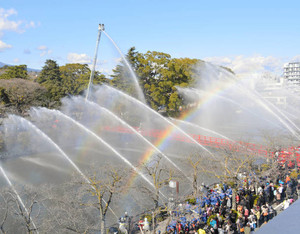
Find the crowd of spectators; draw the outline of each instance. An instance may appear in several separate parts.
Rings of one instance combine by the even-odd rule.
[[[267,177],[256,179],[256,181],[245,177],[242,181],[242,185],[234,190],[227,184],[219,184],[208,187],[203,184],[201,191],[202,195],[192,200],[187,201],[185,204],[179,204],[172,213],[172,220],[167,227],[166,233],[197,233],[201,234],[208,233],[226,233],[230,234],[241,233],[250,233],[273,218],[277,212],[274,207],[278,209],[282,206],[285,209],[298,198],[298,183],[297,179],[292,179],[289,172],[280,176],[274,181]]]

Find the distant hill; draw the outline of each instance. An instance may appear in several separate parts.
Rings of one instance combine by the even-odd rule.
[[[30,72],[39,72],[42,70],[39,69],[27,68],[27,71]],[[0,68],[6,65],[7,66],[15,66],[13,65],[7,64],[0,62]]]

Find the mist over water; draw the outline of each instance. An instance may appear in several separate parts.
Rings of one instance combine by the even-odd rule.
[[[115,99],[114,105],[96,108],[99,104],[89,102],[80,97],[68,98],[63,100],[62,112],[40,108],[32,108],[29,120],[14,116],[10,116],[4,123],[6,148],[9,153],[4,162],[5,169],[13,175],[13,184],[29,184],[36,185],[48,183],[62,183],[68,180],[76,170],[83,180],[87,180],[84,171],[92,165],[99,168],[107,163],[131,169],[139,166],[144,155],[149,154],[143,163],[149,163],[159,155],[163,156],[162,163],[181,174],[186,173],[184,168],[180,169],[178,165],[182,164],[182,157],[194,145],[177,142],[172,140],[161,148],[156,144],[157,138],[144,136],[138,132],[142,130],[153,130],[152,123],[156,125],[155,129],[162,131],[170,127],[165,119],[137,105],[133,106],[131,101],[126,101],[122,95],[118,95],[119,105]],[[152,206],[143,196],[130,192],[112,204],[112,208],[119,216],[126,210],[134,214]],[[139,173],[134,180],[134,184],[144,183],[151,185],[150,178],[141,175],[145,172],[138,172],[141,168],[135,170]],[[107,130],[107,126],[110,129],[118,128],[130,130],[131,127],[137,130],[128,133],[117,132]],[[146,115],[153,117],[153,122],[149,125],[143,121]],[[167,202],[166,189],[161,189],[162,201]],[[182,188],[189,186],[188,177],[184,175]],[[95,94],[96,100],[101,100],[101,95],[96,94],[103,88],[99,86],[99,90]],[[124,105],[120,110],[120,104]],[[124,122],[128,121],[131,125]]]
[[[283,134],[292,135],[294,138],[299,140],[299,121],[295,117],[299,111],[299,103],[295,104],[298,95],[287,86],[280,86],[279,83],[272,80],[259,79],[255,77],[240,78],[222,68],[218,68],[211,64],[207,64],[202,68],[200,77],[196,87],[186,88],[177,88],[178,92],[185,98],[188,103],[192,103],[193,114],[189,116],[188,121],[215,131],[234,140],[239,140],[243,138],[248,141],[260,144],[263,131],[275,132],[277,131]],[[285,101],[281,103],[277,101],[281,99]]]
[[[180,119],[170,119],[164,117],[147,106],[143,102],[106,85],[95,87],[94,91],[90,96],[90,100],[85,101],[83,97],[70,97],[62,99],[62,106],[60,110],[51,110],[44,108],[32,108],[27,119],[11,116],[5,120],[2,127],[4,136],[6,153],[1,159],[1,165],[9,177],[12,185],[26,185],[37,186],[47,184],[57,185],[65,183],[75,175],[88,182],[87,171],[92,167],[101,174],[101,168],[109,164],[135,172],[130,179],[133,187],[146,186],[153,187],[151,178],[146,172],[142,165],[153,165],[158,157],[162,157],[162,165],[180,175],[177,179],[180,183],[180,197],[191,192],[192,184],[190,179],[191,171],[187,163],[187,157],[194,154],[205,159],[209,158],[222,159],[216,149],[202,144],[195,140],[195,136],[201,135],[235,141],[242,141],[263,145],[262,134],[267,131],[284,135],[289,135],[299,141],[299,111],[300,97],[288,87],[281,87],[276,91],[267,89],[274,81],[246,80],[238,78],[227,70],[205,63],[198,75],[198,81],[194,87],[184,88],[176,88],[183,97],[187,104],[186,115]],[[133,215],[153,207],[153,203],[137,190],[129,189],[125,194],[121,194],[111,203],[111,208],[117,216],[121,216],[126,211]],[[170,192],[168,188],[162,188],[161,193],[161,203],[167,202]],[[218,180],[206,175],[199,175],[199,182],[211,183]],[[108,214],[108,225],[116,222],[116,217],[112,214]],[[285,100],[282,104],[274,102],[279,97]],[[7,182],[1,178],[0,184],[3,189]],[[203,167],[209,166],[204,159]]]

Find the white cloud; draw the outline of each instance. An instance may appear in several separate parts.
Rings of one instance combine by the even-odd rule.
[[[12,48],[12,45],[7,44],[4,42],[0,40],[0,52],[1,52],[7,49]]]
[[[12,16],[17,15],[17,11],[14,9],[8,9],[0,8],[0,38],[4,35],[4,31],[13,31],[19,33],[21,33],[25,32],[25,28],[36,27],[36,26],[35,22],[31,21],[30,22],[26,24],[24,21],[20,20],[10,20],[9,17]],[[0,41],[0,52],[4,50],[4,49],[11,48],[12,46],[5,43],[6,42]]]
[[[68,62],[71,63],[82,63],[87,64],[91,63],[91,58],[86,54],[85,54],[69,53],[67,57]]]
[[[111,70],[109,69],[98,67],[97,68],[99,69],[95,69],[102,73],[106,74],[110,74],[111,72]]]
[[[295,56],[290,60],[293,62],[300,62],[300,55],[297,55]]]
[[[48,47],[44,45],[41,45],[37,47],[37,50],[41,51],[40,56],[42,57],[46,55],[47,54],[51,54],[52,52],[52,50],[48,49]]]
[[[117,58],[113,61],[116,63],[120,63],[122,61],[122,57],[118,57],[120,58]]]
[[[17,15],[17,11],[13,9],[6,10],[2,8],[0,8],[0,32],[3,33],[3,31],[7,30],[11,31],[20,32],[24,31],[19,27],[21,26],[22,22],[21,20],[17,21],[9,20],[8,18],[12,15]]]
[[[266,56],[256,55],[248,57],[241,55],[237,55],[239,56],[223,57],[210,57],[203,59],[206,61],[219,65],[231,68],[235,73],[241,75],[254,74],[266,72],[270,72],[274,73],[278,75],[281,75],[283,71],[283,66],[285,62],[288,62],[280,58],[276,58],[271,56]]]
[[[106,60],[101,60],[97,62],[99,63],[97,64],[102,65],[106,64],[110,61]]]
[[[39,26],[40,26],[40,22],[37,23],[33,21],[31,21],[25,24],[26,29],[27,28],[35,28]]]
[[[41,51],[44,51],[48,49],[48,47],[44,45],[40,45],[42,46],[38,46],[37,49]]]
[[[42,57],[46,55],[47,53],[47,51],[44,51],[40,53],[40,57]]]
[[[11,15],[17,14],[17,11],[14,9],[4,10],[6,9],[0,8],[0,16],[4,16],[2,17],[6,18]]]
[[[16,58],[12,61],[15,63],[19,63],[20,60],[17,58]]]

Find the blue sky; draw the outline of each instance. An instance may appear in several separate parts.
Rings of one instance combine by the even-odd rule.
[[[49,1],[21,0],[0,0],[0,62],[11,64],[26,64],[30,67],[39,69],[43,66],[46,59],[54,59],[61,65],[73,62],[92,63],[96,43],[98,23],[104,23],[108,34],[112,37],[124,53],[133,45],[139,52],[154,51],[159,51],[167,53],[174,57],[185,57],[203,59],[217,64],[229,66],[238,73],[271,71],[279,74],[284,63],[290,61],[299,61],[300,57],[299,45],[300,39],[300,1],[253,0],[249,1],[218,1],[188,0],[184,1],[170,0],[120,0],[116,1],[86,0],[53,0]],[[108,73],[120,56],[107,38],[102,34],[98,57],[99,61],[97,69]]]

